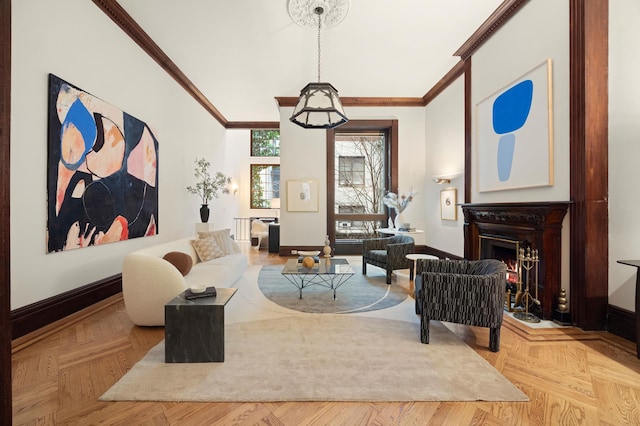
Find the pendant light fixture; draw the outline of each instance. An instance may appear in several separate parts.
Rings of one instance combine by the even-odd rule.
[[[308,83],[301,91],[299,99],[291,117],[290,121],[304,128],[319,129],[331,129],[341,125],[348,121],[336,89],[329,83],[325,82],[321,82],[320,76],[321,62],[321,28],[322,16],[325,12],[325,7],[318,5],[313,8],[313,13],[317,16],[318,42],[318,83]]]

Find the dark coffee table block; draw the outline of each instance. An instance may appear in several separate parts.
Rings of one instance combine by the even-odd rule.
[[[217,288],[217,296],[188,300],[184,299],[184,292],[165,304],[165,362],[172,363],[224,362],[224,307],[237,290],[233,288]]]

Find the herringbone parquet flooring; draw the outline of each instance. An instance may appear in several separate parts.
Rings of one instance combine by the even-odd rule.
[[[140,403],[122,402],[108,403],[98,401],[98,397],[114,383],[165,336],[162,328],[143,328],[134,326],[127,317],[121,297],[117,295],[48,329],[14,341],[13,362],[13,425],[293,425],[628,425],[640,425],[640,361],[636,358],[634,344],[608,333],[558,329],[532,330],[514,320],[507,320],[503,327],[500,352],[492,353],[487,350],[488,332],[484,329],[457,325],[454,331],[491,364],[529,396],[530,403],[431,403],[415,402],[393,403],[175,403],[156,402]],[[246,247],[251,264],[283,263],[285,259]],[[416,368],[404,363],[400,352],[397,357],[397,368]],[[396,285],[409,286],[407,278],[400,276]]]

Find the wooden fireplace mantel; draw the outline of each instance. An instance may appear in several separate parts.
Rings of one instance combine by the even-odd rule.
[[[471,203],[461,204],[462,211],[464,216],[464,258],[472,260],[480,259],[480,236],[496,236],[505,237],[529,243],[532,249],[537,249],[540,254],[540,265],[538,289],[539,295],[542,305],[542,313],[543,319],[552,319],[556,300],[561,288],[561,236],[562,224],[571,201],[551,202],[491,203]]]

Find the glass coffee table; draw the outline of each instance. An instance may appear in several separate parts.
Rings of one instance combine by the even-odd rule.
[[[282,275],[299,290],[299,296],[302,300],[302,290],[313,285],[319,285],[333,290],[333,296],[336,300],[336,290],[352,277],[355,273],[352,267],[348,263],[346,259],[334,258],[320,258],[318,263],[315,263],[312,268],[306,268],[296,259],[289,259],[282,270]]]

